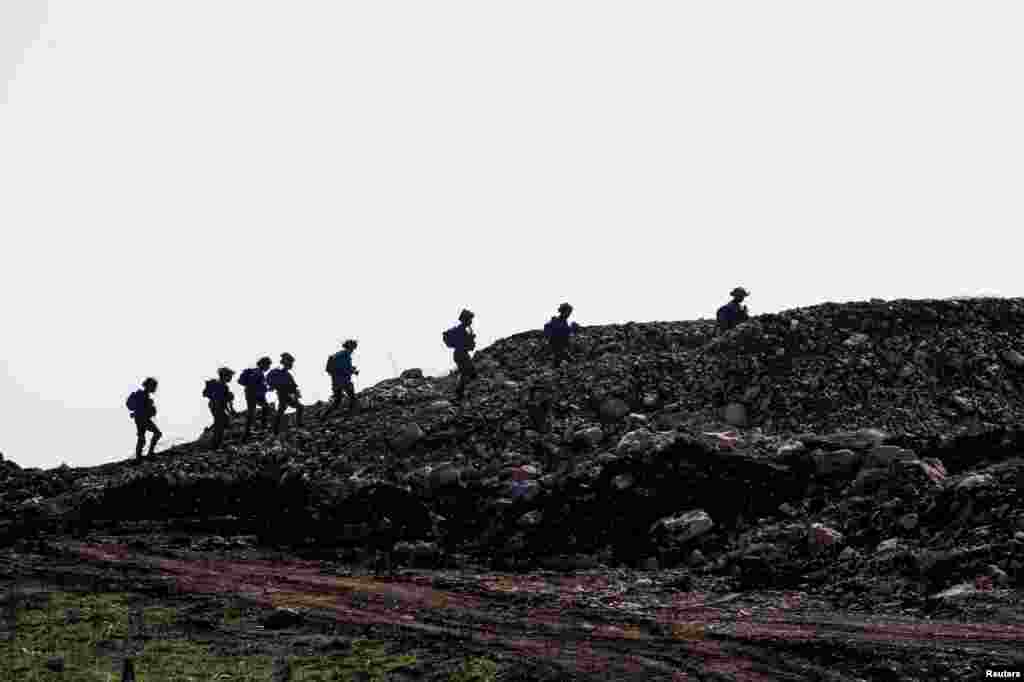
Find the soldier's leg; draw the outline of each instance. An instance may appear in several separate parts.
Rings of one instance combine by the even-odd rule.
[[[214,417],[213,434],[212,449],[216,450],[220,448],[223,441],[226,425],[226,413],[223,408],[214,408]]]
[[[151,418],[148,422],[149,431],[150,429],[153,434],[150,442],[149,453],[148,451],[149,457],[153,455],[157,443],[162,436],[162,432],[157,427]]]
[[[360,408],[352,381],[350,380],[344,385],[344,390],[349,399],[349,411],[356,411]]]
[[[136,419],[135,421],[137,433],[136,452],[136,458],[139,460],[142,456],[143,449],[145,445],[145,439],[146,429],[144,420]]]
[[[256,400],[247,395],[246,398],[246,404],[247,410],[244,437],[247,440],[250,436],[253,425],[255,421],[255,413],[257,406]]]
[[[274,433],[279,434],[281,430],[282,424],[287,407],[287,398],[279,393],[277,411],[275,420]]]
[[[327,416],[333,413],[340,405],[342,394],[341,386],[336,382],[332,382],[332,398],[323,416]]]
[[[296,411],[296,425],[300,427],[303,425],[303,416],[304,408],[303,406],[297,397],[292,397],[292,405]]]
[[[261,411],[262,427],[265,432],[269,426],[269,421],[271,413],[271,408],[265,396],[260,398],[258,403],[261,407]]]

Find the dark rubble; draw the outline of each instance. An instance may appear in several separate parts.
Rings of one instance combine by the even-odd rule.
[[[480,375],[462,409],[449,403],[456,377],[425,377],[416,369],[361,392],[362,412],[321,420],[324,404],[311,405],[306,428],[291,428],[285,436],[237,444],[244,418],[233,423],[226,452],[209,452],[205,439],[173,448],[141,463],[126,461],[85,469],[23,470],[9,462],[0,463],[0,541],[8,544],[48,535],[84,535],[97,529],[128,533],[140,528],[210,532],[345,557],[367,548],[389,552],[397,564],[453,567],[471,559],[504,569],[683,568],[695,576],[715,576],[739,589],[770,587],[812,589],[851,609],[897,602],[939,612],[971,607],[1021,585],[1024,550],[1024,434],[1024,299],[976,299],[832,303],[757,317],[720,337],[709,320],[583,327],[569,365],[551,371],[542,334],[534,330],[500,340],[476,355]]]

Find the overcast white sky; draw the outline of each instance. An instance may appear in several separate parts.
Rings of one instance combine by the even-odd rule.
[[[389,351],[400,368],[447,369],[452,362],[439,337],[464,305],[474,309],[481,344],[542,324],[562,300],[572,301],[580,324],[709,317],[735,284],[750,288],[753,314],[833,301],[1021,292],[1021,231],[1024,207],[1024,2],[558,2],[381,2],[218,0],[0,0],[0,223],[4,251],[0,451],[23,466],[91,465],[132,456],[135,436],[123,400],[146,374],[160,378],[158,422],[168,441],[193,438],[210,421],[201,386],[220,364],[244,369],[262,355],[291,351],[307,402],[330,395],[323,361],[346,336],[360,339],[358,389],[393,375]]]

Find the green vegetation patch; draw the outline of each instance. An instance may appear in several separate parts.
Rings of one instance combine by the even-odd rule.
[[[137,682],[204,682],[215,680],[238,682],[269,682],[274,660],[269,654],[227,656],[214,654],[206,644],[189,639],[186,634],[172,630],[179,616],[179,609],[160,606],[133,607],[139,597],[128,593],[92,594],[54,591],[35,595],[18,603],[13,637],[0,640],[0,681],[21,682],[120,682],[121,661],[127,654],[133,657]],[[348,653],[335,655],[290,657],[293,682],[344,682],[355,679],[383,680],[388,672],[416,664],[415,656],[388,654],[385,643],[357,639]],[[225,610],[225,624],[239,623],[242,613],[240,608],[232,606]],[[150,637],[143,640],[132,639],[133,631],[139,631],[140,614],[143,631]],[[231,631],[224,630],[224,638],[231,638]],[[472,677],[465,680],[487,679]]]

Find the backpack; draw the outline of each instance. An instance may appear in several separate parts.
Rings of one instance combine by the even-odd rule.
[[[129,395],[126,401],[126,407],[133,413],[141,411],[143,409],[142,398],[139,391],[135,391]]]
[[[728,320],[728,304],[727,304],[720,307],[717,311],[716,316],[717,322],[721,325],[725,325]]]
[[[453,327],[443,332],[442,337],[444,344],[449,348],[456,348],[454,337],[454,333],[457,328]]]
[[[213,398],[212,390],[217,382],[215,379],[210,379],[206,381],[205,387],[202,394],[203,397],[211,399]]]
[[[333,353],[328,359],[325,368],[325,372],[333,376],[335,372],[336,364],[336,357]]]
[[[267,374],[267,380],[268,384],[272,389],[276,390],[285,383],[285,376],[283,370],[279,368],[275,368]]]

